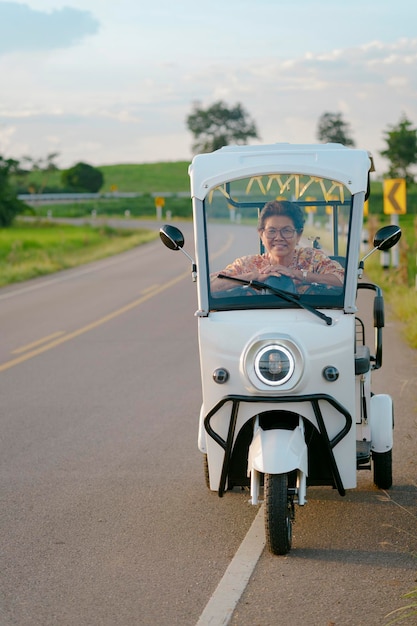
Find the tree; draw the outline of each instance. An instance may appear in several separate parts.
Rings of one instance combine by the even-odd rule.
[[[102,172],[98,169],[88,164],[80,162],[68,169],[63,171],[61,176],[64,186],[79,192],[89,192],[94,193],[99,191],[103,184],[104,180]]]
[[[22,187],[24,186],[32,193],[43,193],[47,185],[52,172],[59,171],[55,161],[59,154],[57,151],[46,155],[46,157],[35,158],[30,156],[22,156],[21,163],[26,163],[26,167],[19,165],[15,173],[18,184]],[[31,172],[38,172],[42,173],[42,177],[37,182],[27,181]]]
[[[317,131],[317,137],[320,142],[327,143],[339,143],[348,146],[354,147],[355,144],[354,140],[350,137],[350,125],[342,119],[342,113],[335,113],[325,112],[319,119]]]
[[[26,209],[26,205],[23,202],[19,201],[10,183],[9,176],[10,174],[15,172],[18,167],[18,162],[12,159],[5,160],[0,154],[0,227],[6,227],[11,225],[16,215]]]
[[[387,144],[387,148],[380,152],[381,156],[386,157],[390,163],[387,175],[391,178],[403,178],[410,183],[414,183],[414,177],[408,168],[417,163],[417,128],[412,128],[412,124],[403,113],[397,126],[390,126],[390,130],[385,131],[385,140]]]
[[[32,172],[33,171],[50,172],[55,171],[59,168],[57,166],[54,162],[59,155],[58,151],[57,152],[50,153],[45,157],[41,157],[37,159],[29,156],[22,157],[22,161],[24,161],[30,164]]]
[[[192,148],[194,153],[204,153],[213,151],[230,144],[245,144],[249,138],[259,139],[258,133],[255,123],[244,109],[242,105],[238,103],[233,107],[229,108],[224,102],[219,101],[204,110],[198,103],[194,104],[192,113],[188,115],[186,120],[188,128],[193,135],[195,140]]]

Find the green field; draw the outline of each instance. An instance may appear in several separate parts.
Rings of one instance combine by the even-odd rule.
[[[147,230],[112,229],[107,226],[93,227],[87,225],[77,226],[36,222],[29,225],[23,224],[7,228],[0,229],[0,286],[25,280],[83,264],[122,252],[152,240],[157,237],[157,233]]]
[[[138,165],[130,164],[102,166],[99,167],[104,176],[106,190],[111,190],[113,184],[119,191],[130,192],[139,192],[147,194],[162,192],[189,192],[189,181],[188,170],[189,162],[168,162],[166,163],[142,164]]]

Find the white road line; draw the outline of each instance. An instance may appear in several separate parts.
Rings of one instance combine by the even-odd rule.
[[[265,545],[264,520],[264,506],[262,505],[246,536],[228,567],[222,579],[210,599],[199,619],[196,626],[227,626],[232,616],[234,610],[248,583]]]

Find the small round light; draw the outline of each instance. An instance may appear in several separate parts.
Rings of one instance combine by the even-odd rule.
[[[293,356],[289,350],[282,346],[273,345],[269,345],[262,348],[255,357],[255,370],[256,374],[261,381],[269,385],[278,386],[284,384],[293,374],[295,365]]]
[[[213,379],[216,383],[221,384],[222,384],[226,383],[229,378],[229,372],[224,368],[217,368],[213,373]]]
[[[329,382],[336,382],[339,377],[339,373],[338,369],[334,366],[326,366],[323,370],[322,374],[325,379]]]

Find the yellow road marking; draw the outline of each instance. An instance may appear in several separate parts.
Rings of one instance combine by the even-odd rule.
[[[190,275],[189,270],[176,278],[158,287],[151,292],[146,293],[142,296],[129,304],[91,323],[72,332],[59,337],[47,344],[43,345],[24,354],[0,365],[0,372],[5,371],[15,366],[39,355],[49,350],[88,332],[96,328],[137,307],[154,296],[175,285],[186,277]]]
[[[147,288],[142,291],[143,294],[147,294],[152,292],[156,290],[159,286],[159,284],[155,284]]]
[[[58,331],[54,333],[40,339],[31,343],[21,347],[12,351],[12,354],[20,354],[38,346],[49,341],[50,340],[61,335],[65,334],[65,331]]]
[[[230,234],[224,246],[216,253],[211,255],[211,258],[216,258],[222,255],[223,254],[229,249],[233,242],[235,238],[234,234]]]

